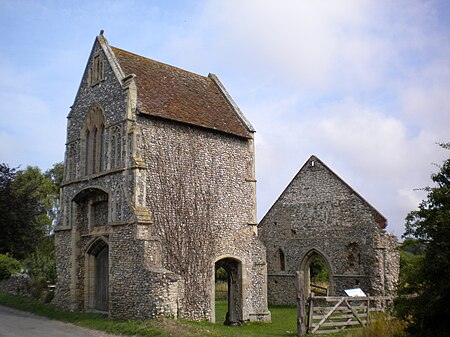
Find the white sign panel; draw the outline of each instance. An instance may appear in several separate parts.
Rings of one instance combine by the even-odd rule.
[[[354,289],[350,289],[344,290],[347,295],[347,296],[352,297],[366,297],[366,295],[360,288],[356,288]]]

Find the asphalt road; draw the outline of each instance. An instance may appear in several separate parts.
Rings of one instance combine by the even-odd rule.
[[[52,320],[28,313],[2,306],[0,306],[0,337],[115,337],[103,332],[78,327],[74,325]]]

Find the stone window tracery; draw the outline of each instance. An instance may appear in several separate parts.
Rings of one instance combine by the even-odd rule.
[[[90,85],[93,86],[97,84],[102,81],[103,81],[104,77],[104,71],[103,62],[101,58],[100,54],[98,54],[94,56],[91,67],[90,68]]]
[[[84,150],[84,170],[85,176],[103,171],[105,168],[105,122],[102,110],[99,106],[95,106],[88,115],[83,132]]]
[[[117,168],[121,166],[122,160],[122,153],[121,138],[122,140],[121,133],[121,129],[118,125],[112,129],[111,140],[111,154],[110,158],[111,162],[111,167],[113,168]]]
[[[77,176],[78,150],[78,142],[74,142],[72,143],[67,145],[66,155],[65,166],[64,173],[65,171],[65,179],[67,180],[71,180],[76,178]]]

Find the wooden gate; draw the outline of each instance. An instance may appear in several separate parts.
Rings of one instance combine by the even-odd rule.
[[[108,303],[109,281],[109,266],[108,259],[109,261],[108,252],[108,247],[106,246],[99,252],[95,259],[95,309],[103,311],[108,311]]]
[[[335,297],[315,296],[312,293],[308,301],[309,305],[308,311],[307,332],[313,334],[320,334],[335,333],[347,328],[364,327],[369,323],[370,301],[370,297]]]

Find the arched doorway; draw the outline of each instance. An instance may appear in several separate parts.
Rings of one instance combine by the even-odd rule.
[[[85,283],[86,289],[85,296],[88,309],[92,309],[102,311],[108,311],[109,293],[109,248],[107,243],[103,238],[99,238],[94,243],[90,245],[86,255],[86,274]]]
[[[318,295],[329,295],[333,294],[333,271],[331,266],[327,258],[322,253],[315,249],[312,249],[306,254],[301,263],[301,269],[304,273],[305,277],[305,285],[304,283],[305,294],[309,294],[312,292]]]
[[[98,310],[107,311],[108,309],[109,278],[109,253],[108,246],[104,246],[95,258],[95,308]]]
[[[213,298],[214,302],[213,321],[218,322],[223,320],[224,324],[234,326],[239,325],[242,321],[242,266],[240,261],[231,257],[227,257],[219,260],[215,263],[215,267],[214,285],[216,285],[216,280],[219,276],[220,271],[224,271],[226,274],[225,278],[226,280],[226,293],[227,311],[225,317],[217,317],[215,307],[216,303],[215,298],[215,288],[214,286]]]

